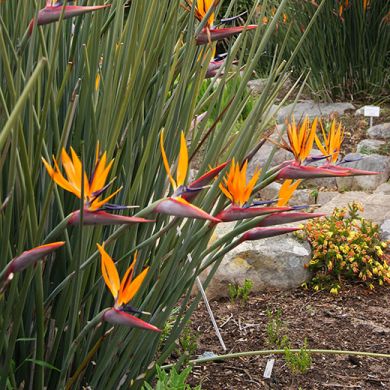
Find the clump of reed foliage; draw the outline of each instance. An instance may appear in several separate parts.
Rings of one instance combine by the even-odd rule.
[[[219,78],[214,78],[208,88],[199,95],[215,43],[197,46],[194,38],[205,29],[206,21],[196,22],[194,8],[183,10],[179,0],[113,0],[111,6],[72,19],[62,10],[57,14],[58,22],[45,25],[51,13],[38,13],[45,1],[18,2],[5,0],[0,2],[0,252],[0,389],[25,387],[40,388],[139,388],[154,375],[156,365],[161,365],[176,347],[176,341],[198,304],[200,295],[190,302],[190,292],[195,279],[205,267],[210,267],[207,286],[224,254],[244,239],[261,238],[268,228],[252,231],[265,216],[238,223],[232,231],[208,247],[216,223],[192,218],[180,218],[186,209],[199,217],[200,211],[186,204],[181,197],[167,198],[170,189],[158,139],[162,134],[168,161],[175,162],[179,151],[177,183],[185,180],[186,145],[181,132],[189,139],[188,156],[190,164],[197,150],[202,149],[199,176],[224,160],[243,161],[272,119],[270,108],[288,75],[281,51],[274,59],[264,91],[252,102],[252,111],[242,120],[239,137],[231,135],[249,99],[247,84],[288,2],[282,1],[270,23],[229,39],[227,56]],[[218,187],[229,166],[205,190],[196,194],[195,204],[215,216],[228,204]],[[98,205],[107,180],[121,190],[115,197],[115,204],[139,206],[136,210],[100,210]],[[278,176],[281,168],[270,170],[266,166],[257,175],[254,190],[264,187]],[[161,342],[159,333],[146,330],[162,329],[180,301],[180,309],[167,337]],[[292,166],[284,164],[282,179],[301,171],[310,176],[317,170],[299,166],[300,160]],[[327,168],[321,174],[350,174],[352,170]],[[137,293],[131,301],[142,313],[128,306],[130,287]],[[240,213],[258,209],[241,206],[229,210]],[[194,116],[206,113],[206,120],[193,124]],[[103,162],[114,160],[108,172],[102,172]],[[153,222],[136,224],[135,217],[149,218]],[[105,5],[104,1],[84,1],[82,5]],[[69,180],[65,184],[59,171],[67,170]],[[116,299],[114,308],[104,280]],[[176,209],[176,218],[165,214],[172,208]],[[65,153],[71,146],[73,163]],[[304,153],[311,152],[305,138]],[[53,166],[53,155],[62,167]],[[233,217],[225,209],[220,216]],[[98,143],[105,154],[96,153]],[[132,273],[143,278],[136,278],[130,284]],[[131,324],[145,329],[128,329]],[[127,312],[138,313],[142,321]],[[94,171],[89,178],[81,173]],[[256,1],[248,18],[255,13]],[[119,289],[119,274],[124,276]],[[114,266],[109,256],[117,260]],[[45,263],[37,261],[47,256]]]
[[[318,16],[318,20],[311,30],[300,51],[294,60],[294,66],[297,76],[304,69],[310,69],[311,73],[308,79],[308,84],[314,94],[328,100],[341,99],[367,99],[379,101],[388,97],[390,88],[390,3],[385,0],[330,0],[325,2],[323,9]],[[292,25],[292,31],[288,45],[292,50],[300,38],[318,7],[320,2],[305,0],[291,0],[288,7],[287,16]]]

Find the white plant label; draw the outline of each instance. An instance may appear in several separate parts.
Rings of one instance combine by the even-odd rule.
[[[273,358],[268,360],[264,371],[263,377],[266,379],[272,378],[271,377],[273,368],[275,361],[275,359]]]
[[[379,117],[380,115],[380,107],[376,106],[364,106],[364,116],[371,117]]]

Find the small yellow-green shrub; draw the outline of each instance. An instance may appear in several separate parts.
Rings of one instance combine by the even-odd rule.
[[[381,241],[378,225],[361,217],[358,212],[363,210],[362,204],[354,202],[343,208],[335,208],[331,216],[309,221],[304,228],[304,233],[309,241],[313,250],[312,257],[307,267],[314,274],[310,284],[314,290],[329,289],[331,293],[338,293],[341,287],[342,280],[363,281],[370,289],[374,289],[374,284],[383,285],[390,282],[390,273],[389,256],[385,252],[389,242]]]

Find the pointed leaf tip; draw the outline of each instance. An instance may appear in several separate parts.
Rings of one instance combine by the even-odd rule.
[[[44,25],[55,22],[59,21],[63,12],[63,8],[65,7],[64,14],[63,18],[66,19],[82,15],[88,13],[100,10],[107,8],[111,6],[110,4],[93,6],[64,6],[61,4],[59,5],[48,5],[44,8],[39,11],[37,21],[39,25]]]
[[[90,211],[84,208],[83,215],[83,225],[123,225],[137,223],[148,223],[155,222],[155,220],[150,220],[138,217],[130,216],[126,216],[108,213],[104,211]],[[75,210],[77,211],[72,212],[68,221],[68,224],[74,226],[79,225],[81,219],[80,210]]]
[[[255,207],[246,207],[230,206],[230,207],[220,212],[216,217],[224,222],[228,222],[252,218],[264,215],[268,215],[274,213],[279,213],[283,211],[288,211],[292,209],[291,207],[269,207],[265,206]]]
[[[107,310],[104,314],[104,320],[113,325],[120,325],[129,327],[133,328],[137,328],[146,330],[150,330],[156,332],[161,332],[161,330],[155,326],[125,312],[112,308]]]
[[[250,240],[250,241],[273,237],[293,232],[302,229],[298,227],[277,227],[273,228],[265,227],[258,227],[252,229],[248,231],[241,237],[240,241],[242,242]]]
[[[215,41],[222,40],[229,37],[240,33],[244,31],[248,31],[257,28],[257,25],[249,25],[247,26],[240,26],[224,28],[217,28],[208,30],[204,29],[200,32],[196,38],[197,45],[207,44],[211,41]]]
[[[29,266],[35,264],[39,260],[43,258],[65,244],[64,240],[63,241],[56,242],[39,246],[24,252],[20,256],[16,257],[8,264],[7,269],[7,276],[11,273],[17,272],[21,272]]]
[[[221,222],[221,220],[212,216],[206,212],[181,198],[174,198],[170,197],[163,200],[155,207],[154,212],[173,216],[178,217],[191,218],[208,220],[212,222],[217,223]]]

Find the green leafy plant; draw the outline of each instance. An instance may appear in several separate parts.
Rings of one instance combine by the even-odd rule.
[[[287,324],[282,319],[282,312],[279,308],[275,311],[268,309],[266,310],[267,320],[266,331],[267,343],[269,346],[279,349],[284,349],[284,358],[288,367],[293,375],[300,373],[304,375],[311,366],[311,356],[307,349],[308,349],[307,339],[305,338],[303,347],[297,352],[292,352],[291,344],[288,335],[286,334],[288,330]]]
[[[307,339],[305,338],[303,347],[297,352],[292,352],[290,347],[285,347],[284,358],[288,367],[293,375],[300,374],[304,374],[310,369],[312,362],[311,354],[308,351],[308,346]]]
[[[141,390],[201,390],[201,386],[192,387],[185,382],[191,372],[192,368],[191,365],[180,372],[177,372],[176,368],[174,367],[168,372],[162,369],[158,366],[156,366],[157,376],[157,381],[154,387],[147,383],[146,382]]]
[[[390,49],[390,39],[389,6],[388,2],[379,0],[370,1],[360,0],[337,0],[325,2],[319,16],[319,22],[314,25],[303,44],[301,49],[294,61],[294,68],[299,74],[302,68],[310,68],[311,72],[308,79],[308,83],[313,93],[329,100],[339,98],[348,99],[357,97],[362,98],[376,100],[382,97],[386,99],[389,93],[390,63],[390,58],[388,54]],[[311,19],[312,14],[317,11],[320,2],[303,0],[292,0],[286,12],[289,20],[292,25],[291,36],[287,44],[293,51],[294,43],[302,35]],[[280,24],[281,31],[287,29],[288,25]],[[275,39],[281,41],[276,34]]]
[[[270,347],[283,348],[288,344],[288,338],[285,334],[286,330],[286,325],[282,319],[282,312],[279,308],[275,312],[270,309],[266,309],[267,320],[266,331],[267,343]]]
[[[307,266],[313,274],[310,284],[314,290],[328,289],[333,293],[338,293],[341,287],[343,279],[364,282],[371,290],[376,285],[390,284],[390,267],[388,261],[388,257],[384,252],[389,243],[381,241],[379,233],[379,226],[363,218],[358,213],[364,209],[359,203],[353,201],[348,207],[334,210],[331,216],[308,222],[303,230],[313,249],[312,258]]]
[[[209,82],[205,90],[201,91],[214,44],[196,45],[196,38],[203,28],[190,12],[182,9],[179,0],[119,1],[72,18],[58,1],[40,12],[47,2],[40,0],[23,4],[11,1],[0,2],[0,151],[1,155],[0,214],[1,249],[0,266],[1,310],[0,333],[0,388],[18,388],[24,382],[35,388],[115,388],[120,384],[138,389],[155,374],[154,364],[163,364],[176,348],[181,334],[201,298],[190,299],[190,291],[202,268],[210,267],[210,276],[205,283],[206,287],[226,251],[238,243],[237,238],[257,224],[256,220],[247,221],[214,245],[208,245],[215,226],[207,221],[168,215],[158,211],[155,207],[173,206],[206,216],[224,209],[227,203],[218,186],[224,175],[213,175],[189,206],[169,188],[159,140],[165,147],[168,166],[181,165],[180,182],[186,181],[184,146],[188,140],[188,164],[201,152],[198,177],[224,162],[221,156],[243,160],[268,127],[272,119],[267,114],[287,74],[282,60],[269,73],[268,90],[248,103],[251,98],[246,86],[274,26],[263,26],[249,46],[245,36],[256,32],[250,31],[226,40],[229,53],[222,78]],[[263,187],[274,173],[263,167],[263,176],[256,184]],[[238,117],[242,118],[240,138],[231,138]],[[206,112],[205,122],[194,124],[194,117]],[[157,332],[169,320],[161,343]],[[17,339],[34,339],[34,346],[18,343]],[[114,205],[98,200],[114,194]],[[43,251],[42,245],[55,242],[52,251]],[[106,261],[96,247],[104,242]],[[48,15],[52,15],[54,23],[46,24]],[[179,305],[177,316],[169,317]],[[250,53],[244,63],[243,51]],[[102,279],[102,262],[105,266]]]
[[[310,152],[310,142],[294,142],[297,164],[288,163],[271,169],[269,161],[247,181],[246,172],[248,159],[262,141],[273,120],[270,108],[281,108],[294,90],[289,90],[275,107],[276,99],[289,75],[288,65],[281,56],[275,57],[262,92],[251,100],[247,85],[289,0],[281,0],[269,25],[257,20],[258,28],[235,26],[243,34],[226,37],[227,53],[221,78],[213,78],[201,92],[219,34],[226,35],[226,31],[212,25],[206,14],[181,8],[179,0],[136,0],[96,1],[94,6],[40,1],[17,2],[8,0],[0,2],[0,270],[0,389],[19,388],[26,382],[32,388],[106,388],[129,387],[139,389],[155,375],[155,366],[163,364],[177,347],[178,340],[201,298],[200,293],[192,300],[191,291],[197,277],[207,268],[206,289],[226,253],[243,242],[286,233],[298,228],[258,226],[270,213],[268,208],[251,205],[254,194],[278,178],[295,179],[324,173],[320,168],[309,169],[302,163]],[[214,242],[210,242],[217,224],[239,219],[233,228]],[[195,182],[186,179],[195,157],[199,160]],[[168,320],[163,344],[159,334]],[[236,132],[237,118],[241,118],[239,138]],[[194,119],[203,114],[206,119],[200,123]],[[253,6],[249,17],[255,14],[258,1]],[[18,340],[34,340],[33,346]],[[326,175],[334,171],[327,167]]]
[[[250,293],[253,287],[253,283],[250,279],[245,279],[241,287],[239,284],[235,283],[229,283],[228,288],[229,297],[231,302],[233,303],[239,300],[246,302],[248,301]]]
[[[179,338],[180,352],[184,353],[189,356],[191,356],[196,352],[198,345],[198,339],[199,335],[194,331],[192,329],[190,326],[190,321],[183,330]]]
[[[314,199],[314,203],[317,203],[318,200],[319,190],[316,186],[316,188],[313,188],[310,192],[310,197]]]
[[[385,144],[380,146],[378,150],[378,154],[389,156],[390,156],[390,142],[388,141],[386,141]]]

